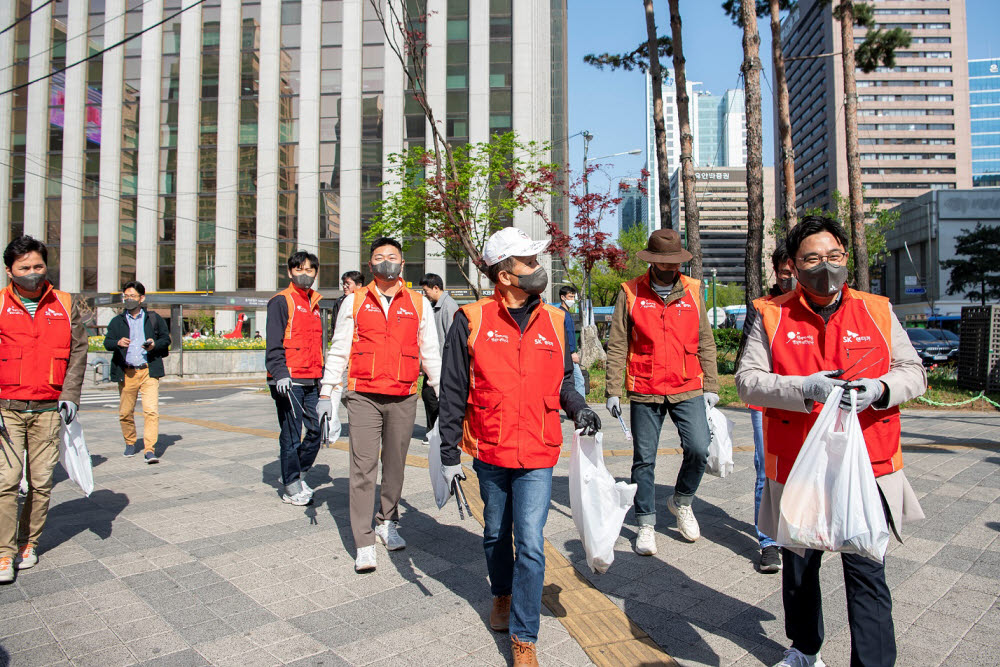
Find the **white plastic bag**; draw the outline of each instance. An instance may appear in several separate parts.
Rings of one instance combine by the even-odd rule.
[[[734,424],[723,413],[714,407],[708,408],[706,403],[707,413],[711,436],[705,473],[724,478],[734,470],[732,439]]]
[[[27,452],[25,452],[22,463],[22,476],[19,488],[19,494],[23,496],[27,495],[29,488],[29,483],[27,479],[28,466],[27,463]]]
[[[875,480],[856,409],[856,391],[852,391],[852,409],[842,411],[839,406],[843,390],[837,387],[830,395],[808,435],[792,467],[781,496],[777,540],[780,545],[795,548],[808,548],[858,554],[879,562],[883,561],[890,537],[879,490]]]
[[[328,429],[328,435],[330,442],[336,442],[340,437],[342,429],[342,423],[339,417],[339,412],[343,395],[343,388],[342,384],[340,389],[336,389],[331,395],[331,410]]]
[[[429,443],[428,460],[428,466],[433,492],[434,490],[435,500],[439,510],[445,505],[449,498],[451,493],[446,480],[443,474],[440,454],[441,444],[441,439],[439,431],[439,425],[437,421],[432,429],[427,433]]]
[[[614,545],[620,533],[626,513],[632,505],[637,486],[620,481],[616,482],[604,464],[601,433],[593,437],[585,437],[575,432],[570,462],[569,481],[571,509],[573,518],[585,550],[588,565],[593,572],[602,573],[607,571],[614,559]]]
[[[60,460],[70,479],[77,483],[86,496],[90,495],[94,488],[91,457],[86,445],[82,427],[79,416],[70,423],[63,422],[60,440]]]

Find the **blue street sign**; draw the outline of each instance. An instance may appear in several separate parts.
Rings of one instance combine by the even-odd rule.
[[[926,293],[925,288],[921,287],[905,287],[905,293],[909,295],[922,295]]]

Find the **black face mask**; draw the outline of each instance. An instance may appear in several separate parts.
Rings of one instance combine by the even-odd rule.
[[[793,291],[796,287],[798,282],[794,276],[787,278],[777,278],[777,284],[784,294]]]
[[[27,292],[33,292],[38,290],[47,277],[47,273],[29,273],[29,274],[18,276],[12,276],[12,281],[18,286]]]
[[[657,281],[666,285],[672,285],[676,280],[677,274],[677,270],[665,270],[659,269],[655,266],[651,266],[650,271]]]
[[[402,270],[402,264],[399,262],[393,262],[385,260],[371,266],[374,275],[384,280],[393,281],[399,278]]]
[[[841,266],[832,264],[828,262],[823,262],[812,268],[798,270],[798,281],[808,293],[821,297],[827,297],[840,291],[846,282],[848,275],[847,265]]]
[[[518,281],[516,286],[525,292],[532,295],[539,295],[544,291],[548,283],[548,278],[547,273],[543,267],[539,266],[532,273],[523,275],[516,275]]]
[[[315,276],[311,276],[304,273],[303,274],[293,275],[291,278],[293,284],[302,289],[309,289],[315,280]]]
[[[137,299],[131,299],[127,298],[123,300],[124,308],[129,311],[132,311],[140,307],[140,301]]]

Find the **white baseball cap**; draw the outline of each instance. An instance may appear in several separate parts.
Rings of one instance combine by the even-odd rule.
[[[490,266],[510,257],[523,257],[537,255],[545,251],[550,241],[533,241],[523,230],[513,227],[507,227],[494,233],[486,242],[482,255],[485,263]]]

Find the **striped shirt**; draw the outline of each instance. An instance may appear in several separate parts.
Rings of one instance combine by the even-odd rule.
[[[21,295],[19,295],[21,301],[25,309],[29,315],[33,317],[37,309],[38,303],[40,299],[30,299]]]

